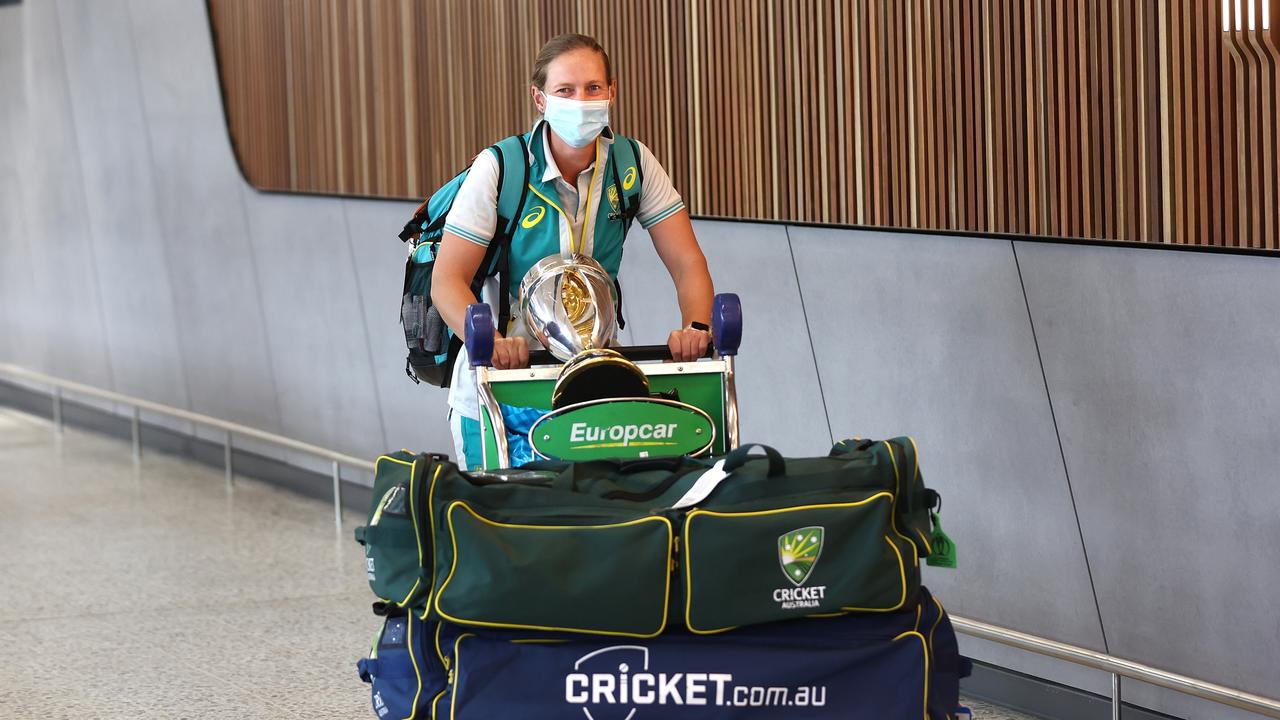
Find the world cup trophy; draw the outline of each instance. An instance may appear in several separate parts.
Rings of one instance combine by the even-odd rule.
[[[617,329],[617,287],[608,273],[596,260],[584,255],[565,256],[557,254],[543,259],[531,268],[519,284],[518,307],[530,332],[553,356],[565,363],[556,381],[552,396],[552,407],[558,409],[578,403],[605,398],[649,397],[649,380],[637,365],[607,346],[613,342]]]

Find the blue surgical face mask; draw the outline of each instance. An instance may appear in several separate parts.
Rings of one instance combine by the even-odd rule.
[[[582,101],[543,94],[545,105],[544,117],[554,132],[569,145],[576,148],[582,148],[593,142],[609,123],[609,100]]]

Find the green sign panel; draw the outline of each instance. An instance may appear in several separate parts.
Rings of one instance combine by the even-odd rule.
[[[671,400],[655,399],[607,399],[573,405],[544,416],[530,430],[530,441],[535,451],[542,456],[555,459],[574,460],[657,457],[697,454],[707,449],[714,439],[714,429],[710,417],[698,408]]]

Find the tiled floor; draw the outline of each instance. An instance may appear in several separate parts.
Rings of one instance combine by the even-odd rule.
[[[142,719],[373,718],[366,687],[355,677],[354,662],[366,652],[377,624],[368,608],[371,598],[361,570],[364,560],[349,531],[361,519],[349,513],[342,533],[334,528],[331,507],[242,477],[228,494],[221,470],[158,454],[149,454],[135,467],[127,443],[70,429],[55,443],[49,422],[0,407],[0,718]],[[996,720],[1026,718],[974,703],[975,717]]]
[[[349,514],[346,529],[338,535],[330,506],[239,477],[233,493],[226,493],[222,471],[163,455],[148,454],[136,470],[126,443],[68,429],[58,450],[49,423],[0,407],[0,659],[0,718],[373,718],[368,692],[356,675],[353,663],[366,652],[377,624],[369,609],[370,595],[360,569],[364,560],[349,531],[359,518]]]

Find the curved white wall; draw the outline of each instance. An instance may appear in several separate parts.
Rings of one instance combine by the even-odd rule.
[[[926,479],[945,495],[944,519],[961,552],[958,572],[927,571],[926,580],[953,611],[1262,693],[1277,695],[1280,622],[1272,608],[1280,590],[1280,571],[1267,552],[1280,544],[1280,492],[1275,485],[1280,424],[1280,259],[699,221],[696,225],[719,289],[742,294],[748,323],[740,365],[744,438],[768,442],[793,455],[823,453],[835,437],[910,433],[921,441]],[[400,447],[448,450],[443,392],[412,385],[404,376],[397,312],[403,248],[393,237],[413,204],[262,194],[245,185],[236,168],[224,125],[207,19],[202,1],[30,0],[0,8],[0,361],[211,414],[362,456]],[[659,342],[678,319],[669,283],[642,231],[635,233],[624,270],[630,342]],[[969,654],[1104,692],[1106,677],[967,640]],[[1126,699],[1187,717],[1245,717],[1133,684]]]

